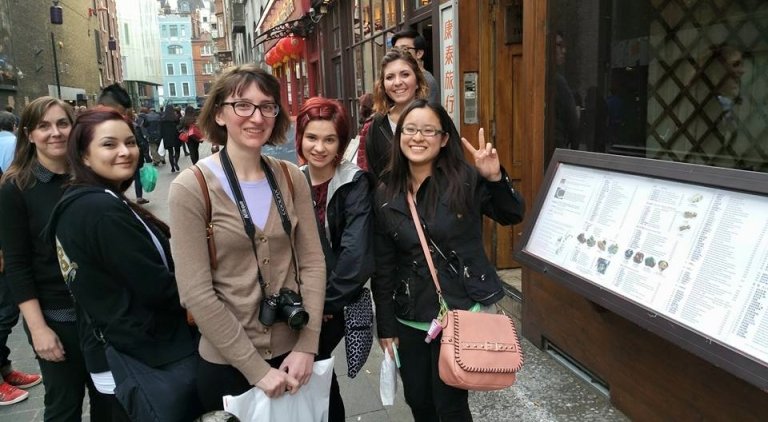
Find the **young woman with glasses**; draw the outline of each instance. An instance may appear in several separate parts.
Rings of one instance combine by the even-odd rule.
[[[242,65],[229,69],[217,79],[197,121],[209,141],[222,147],[221,151],[198,161],[197,166],[184,170],[171,184],[169,197],[171,241],[181,302],[194,318],[202,337],[199,344],[198,391],[206,411],[222,409],[222,395],[241,395],[255,385],[271,397],[278,397],[286,392],[295,393],[309,381],[318,347],[326,282],[324,258],[318,234],[309,186],[300,170],[295,165],[262,155],[262,146],[282,144],[290,123],[289,117],[281,108],[280,85],[276,78],[254,65]],[[276,299],[287,297],[285,288],[300,296],[305,313],[301,319],[281,318],[283,308]],[[204,181],[211,205],[210,215],[196,169]],[[209,214],[215,248],[208,248]]]
[[[481,128],[477,149],[459,135],[445,109],[438,104],[416,100],[402,111],[394,135],[395,145],[390,156],[392,160],[382,176],[382,183],[377,189],[375,203],[375,238],[376,266],[372,287],[375,302],[379,341],[383,350],[394,357],[393,346],[398,347],[405,398],[416,421],[471,421],[467,391],[447,386],[438,376],[439,337],[427,343],[425,337],[431,321],[439,316],[442,310],[407,202],[413,197],[426,236],[429,240],[445,303],[449,309],[480,310],[494,304],[504,296],[500,279],[484,252],[482,236],[482,217],[487,216],[504,225],[519,223],[523,219],[524,207],[522,197],[514,190],[493,146],[485,142]],[[474,158],[474,169],[464,160],[461,143]]]

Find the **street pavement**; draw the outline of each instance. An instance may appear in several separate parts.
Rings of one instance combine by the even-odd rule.
[[[518,421],[522,422],[575,421],[623,422],[628,420],[623,414],[611,406],[607,398],[592,386],[526,340],[521,338],[525,361],[515,385],[502,391],[488,392],[470,392],[470,404],[475,421]],[[413,420],[402,394],[402,386],[399,379],[397,395],[394,406],[382,406],[379,396],[379,368],[384,355],[375,342],[368,360],[363,370],[353,380],[346,375],[346,361],[343,340],[336,351],[336,370],[346,409],[347,421],[404,422]],[[44,389],[42,384],[30,389],[30,398],[18,404],[0,407],[0,422],[12,422],[43,421],[43,403]],[[14,368],[28,372],[38,372],[38,365],[20,322],[10,337],[8,343]],[[178,173],[170,174],[170,166],[159,167],[160,176],[155,191],[143,195],[151,202],[144,206],[160,218],[168,221],[167,193],[170,183]],[[293,158],[292,145],[286,145],[273,149],[280,158]],[[519,318],[519,304],[512,299],[506,299],[511,314]],[[210,155],[210,144],[204,143],[200,147],[202,157]],[[183,156],[180,162],[181,169],[191,165],[189,157]],[[87,402],[84,406],[84,421],[89,421]],[[129,188],[128,196],[133,198],[133,188]]]

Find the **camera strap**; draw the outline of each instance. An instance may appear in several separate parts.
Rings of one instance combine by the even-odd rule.
[[[234,169],[225,147],[223,147],[219,154],[224,172],[233,194],[239,212],[244,225],[245,231],[251,242],[252,249],[258,265],[258,255],[255,240],[256,230]],[[286,209],[284,201],[271,169],[262,156],[261,158],[262,168],[266,176],[268,182],[285,231],[289,239],[295,272],[297,286],[299,290],[298,293],[301,294],[301,284],[298,274],[298,266],[291,233],[291,222]],[[264,280],[260,268],[258,274],[258,279],[263,297],[267,297],[266,290],[268,285]],[[291,177],[287,173],[285,177]]]

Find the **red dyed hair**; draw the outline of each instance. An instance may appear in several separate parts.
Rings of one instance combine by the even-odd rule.
[[[306,127],[311,121],[318,120],[327,120],[333,123],[339,142],[339,147],[337,159],[342,157],[350,141],[349,134],[349,119],[345,110],[337,101],[328,99],[321,97],[314,97],[307,100],[303,105],[296,118],[296,142],[297,154],[302,160],[306,161],[302,151],[303,137]]]

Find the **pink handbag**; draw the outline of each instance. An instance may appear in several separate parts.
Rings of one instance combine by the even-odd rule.
[[[443,327],[438,364],[440,378],[446,384],[460,389],[486,391],[503,389],[514,384],[517,372],[521,369],[523,361],[522,351],[513,321],[510,316],[460,310],[448,311],[441,323]],[[444,304],[434,264],[420,223],[411,192],[407,198],[418,236],[436,288],[439,299]]]

